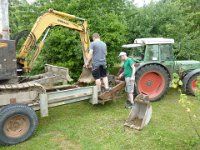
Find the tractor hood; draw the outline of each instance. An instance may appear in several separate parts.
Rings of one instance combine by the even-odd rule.
[[[183,61],[175,61],[175,63],[177,67],[177,69],[182,71],[185,72],[186,70],[186,72],[190,70],[199,69],[200,67],[200,61],[190,60],[187,60]]]

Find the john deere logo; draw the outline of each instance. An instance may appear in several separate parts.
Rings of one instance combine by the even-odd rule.
[[[0,48],[4,48],[8,46],[8,45],[9,44],[5,43],[0,42]]]

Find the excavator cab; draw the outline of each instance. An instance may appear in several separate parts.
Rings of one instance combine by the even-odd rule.
[[[9,80],[16,77],[17,73],[16,57],[15,54],[15,41],[11,40],[0,40],[0,49],[1,53],[0,58],[0,78],[1,82],[3,79],[4,81]]]

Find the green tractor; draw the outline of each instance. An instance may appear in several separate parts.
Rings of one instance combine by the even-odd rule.
[[[174,43],[174,39],[160,38],[141,38],[139,39],[135,39],[133,44],[123,45],[122,47],[123,51],[127,52],[128,56],[133,58],[136,62],[135,67],[136,65],[136,86],[135,90],[136,94],[143,93],[149,95],[151,101],[155,101],[158,100],[165,95],[169,87],[171,81],[173,77],[173,73],[177,73],[180,77],[183,82],[183,89],[187,94],[194,95],[197,80],[197,76],[200,76],[200,62],[198,61],[192,60],[176,61],[173,52],[172,47]]]

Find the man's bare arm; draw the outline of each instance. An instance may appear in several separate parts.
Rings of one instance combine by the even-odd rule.
[[[132,75],[131,77],[134,81],[135,79],[135,67],[133,63],[131,67],[132,69]]]
[[[93,50],[90,50],[88,56],[87,60],[86,61],[86,68],[90,63],[90,62],[92,59],[93,54]]]

